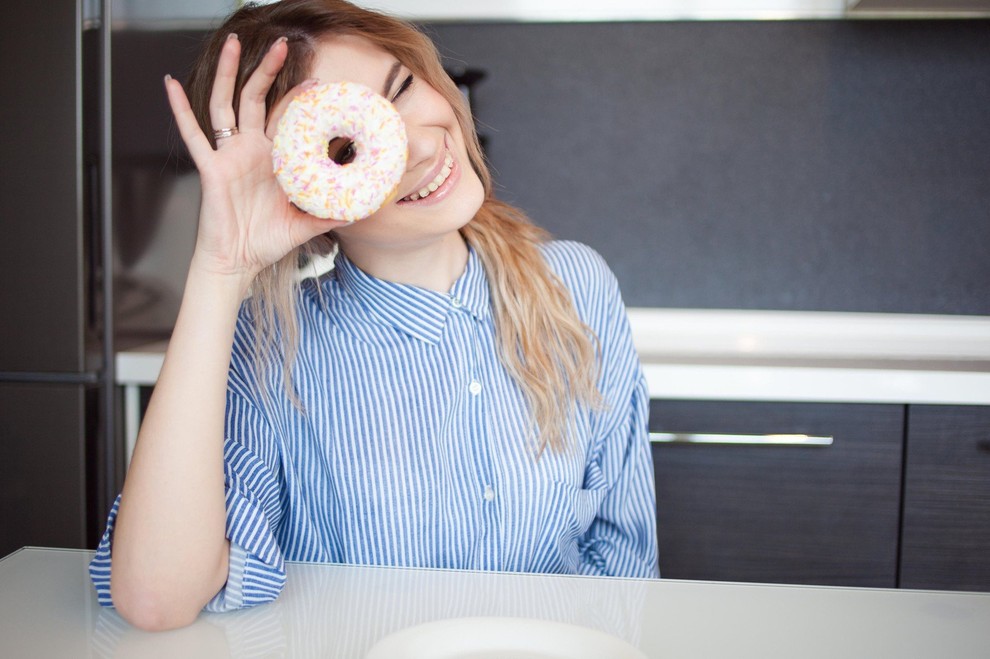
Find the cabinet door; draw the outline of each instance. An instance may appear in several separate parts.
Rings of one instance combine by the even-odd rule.
[[[650,430],[672,433],[783,434],[800,433],[834,439],[828,446],[680,444],[654,443],[658,506],[657,517],[661,576],[672,578],[733,581],[895,587],[903,436],[904,406],[676,401],[652,401]]]
[[[990,407],[922,406],[909,407],[905,484],[904,524],[901,569],[901,587],[912,588],[990,591]]]

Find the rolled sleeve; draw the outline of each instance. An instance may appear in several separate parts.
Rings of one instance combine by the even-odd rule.
[[[230,542],[230,553],[228,579],[224,587],[206,606],[206,610],[217,612],[249,607],[274,600],[281,592],[285,583],[284,560],[275,535],[279,518],[279,490],[277,481],[265,464],[240,443],[228,440],[225,445],[226,506],[226,534]]]
[[[94,556],[89,565],[90,577],[96,591],[98,601],[101,606],[113,606],[110,591],[111,569],[111,550],[113,534],[121,497],[118,495],[113,504],[109,513],[105,530],[98,545]]]
[[[572,290],[579,313],[597,337],[600,350],[599,390],[604,398],[603,410],[595,412],[584,480],[585,490],[598,492],[599,503],[593,521],[578,542],[582,573],[615,576],[658,577],[656,503],[653,464],[648,432],[649,396],[646,379],[637,353],[618,281],[601,255],[586,246],[565,243],[559,245],[558,269]]]
[[[228,435],[237,434],[238,440],[226,439],[224,447],[225,501],[226,509],[225,532],[230,542],[228,577],[224,587],[207,603],[205,610],[217,612],[248,607],[274,600],[280,593],[285,583],[284,561],[276,536],[281,514],[281,489],[273,451],[256,449],[272,444],[266,425],[255,407],[239,395],[228,392]],[[117,496],[109,514],[106,529],[88,569],[101,606],[113,606],[110,590],[113,536],[121,497]]]
[[[599,455],[589,464],[589,481],[588,486],[598,485],[606,491],[595,518],[578,545],[582,556],[581,573],[605,576],[659,577],[658,561],[654,475],[647,431],[648,397],[645,379],[641,375],[627,409],[629,413],[627,422],[614,429],[612,435],[603,441]]]

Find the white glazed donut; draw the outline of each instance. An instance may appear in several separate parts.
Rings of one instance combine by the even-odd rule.
[[[393,198],[406,167],[408,152],[406,131],[398,112],[390,102],[366,86],[350,81],[317,86],[298,95],[292,100],[278,124],[273,147],[273,165],[276,178],[290,200],[304,211],[320,218],[354,221],[368,217]],[[337,137],[345,137],[353,141],[356,154],[352,162],[342,165],[333,161],[328,154],[328,142]]]

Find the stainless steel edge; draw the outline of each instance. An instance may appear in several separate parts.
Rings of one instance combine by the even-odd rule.
[[[742,434],[704,433],[650,432],[649,437],[651,443],[706,445],[782,446],[819,447],[831,446],[833,442],[833,436],[811,436],[803,434]]]
[[[112,201],[112,127],[111,36],[112,0],[102,0],[100,31],[102,48],[101,57],[101,105],[100,109],[102,141],[101,146],[101,199],[103,295],[103,350],[102,383],[104,446],[104,508],[108,508],[114,499],[118,487],[116,465],[115,353],[114,342],[114,269]]]

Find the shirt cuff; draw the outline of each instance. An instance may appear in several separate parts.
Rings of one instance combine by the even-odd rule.
[[[228,577],[224,586],[204,607],[206,611],[221,612],[239,609],[245,607],[244,596],[244,585],[245,565],[247,561],[247,551],[236,543],[231,541],[228,564]]]

